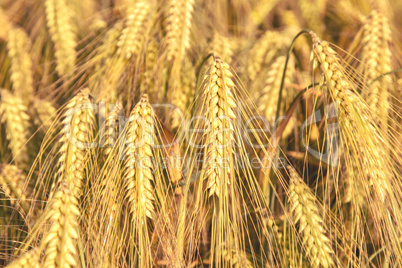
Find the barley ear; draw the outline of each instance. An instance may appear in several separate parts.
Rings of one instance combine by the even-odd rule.
[[[94,110],[88,89],[84,89],[67,103],[62,119],[62,128],[59,135],[60,135],[59,142],[60,146],[58,154],[58,168],[55,179],[61,178],[65,176],[67,182],[75,197],[79,197],[82,193],[82,189],[85,184],[86,173],[85,171],[91,148],[93,147],[96,128],[96,120]]]
[[[125,132],[125,143],[126,147],[124,153],[125,157],[124,166],[124,177],[126,188],[126,197],[131,205],[130,209],[132,213],[138,213],[140,217],[145,217],[152,218],[155,211],[153,202],[155,198],[152,184],[154,179],[153,170],[154,168],[152,159],[153,157],[153,147],[155,140],[154,117],[153,110],[148,101],[148,95],[143,95],[140,100],[131,112],[128,121]]]
[[[20,204],[27,213],[30,207],[30,203],[28,199],[31,193],[31,189],[26,183],[26,177],[23,173],[18,167],[14,165],[0,164],[0,186],[5,193],[9,198],[11,204],[15,204],[16,201],[20,201]]]
[[[205,85],[204,88],[205,101],[207,105],[206,115],[212,127],[211,132],[212,134],[207,137],[206,155],[207,159],[206,167],[207,187],[210,196],[215,195],[219,197],[223,190],[230,182],[230,178],[234,176],[230,170],[230,164],[234,159],[234,155],[231,144],[235,141],[234,135],[235,131],[232,120],[237,119],[233,109],[236,105],[232,91],[235,85],[232,80],[233,75],[228,65],[222,61],[219,57],[215,57],[214,61],[210,67],[209,73],[204,80]]]
[[[147,1],[139,1],[127,12],[127,16],[125,20],[125,26],[119,38],[117,45],[117,54],[122,55],[127,59],[139,54],[142,49],[143,43],[146,37],[148,28],[148,24],[150,21],[151,2]]]
[[[9,143],[8,145],[11,151],[13,159],[15,163],[19,168],[28,169],[29,155],[28,149],[26,144],[30,135],[28,130],[30,125],[29,121],[29,117],[27,113],[27,107],[23,103],[21,99],[15,96],[10,92],[6,90],[1,90],[0,93],[1,97],[0,106],[0,122],[6,125],[6,138]]]
[[[71,75],[73,71],[76,59],[76,53],[75,49],[76,45],[76,36],[73,30],[70,14],[70,12],[65,0],[45,0],[46,19],[51,39],[54,45],[56,61],[57,61],[56,70],[60,76]]]
[[[10,78],[12,82],[12,88],[15,96],[20,97],[23,101],[25,105],[28,105],[30,98],[32,98],[34,91],[33,85],[32,62],[30,54],[31,42],[27,34],[22,29],[18,28],[14,28],[9,31],[9,36],[7,45],[8,51],[8,55],[11,60],[11,74]]]
[[[45,246],[45,254],[42,266],[46,268],[67,267],[75,267],[77,264],[77,260],[76,239],[78,239],[78,235],[77,231],[78,225],[77,220],[80,214],[78,207],[78,202],[69,188],[68,184],[64,181],[62,181],[61,185],[49,203],[50,209],[47,214],[47,218],[51,221],[50,229],[49,229],[41,242],[41,246]]]
[[[392,54],[389,45],[392,41],[391,34],[391,28],[387,18],[376,11],[372,11],[366,21],[363,27],[362,52],[362,61],[365,65],[365,74],[366,84],[370,85],[370,87],[366,89],[366,99],[369,106],[376,114],[383,127],[386,127],[388,115],[390,110],[389,95],[388,91],[390,87],[391,83],[388,78],[383,78],[372,83],[372,81],[382,74],[391,71],[392,67],[391,64]]]
[[[6,266],[6,268],[40,268],[39,259],[40,254],[39,249],[35,248],[25,253],[20,256],[15,260]]]
[[[310,263],[315,267],[332,267],[333,265],[331,242],[325,234],[324,224],[316,203],[316,199],[307,185],[303,181],[293,167],[289,166],[288,167],[290,179],[289,193],[288,197],[290,204],[290,209],[293,216],[293,220],[294,224],[299,223],[298,231],[301,237],[303,247],[309,257]]]
[[[124,151],[123,178],[125,185],[125,197],[128,201],[130,214],[133,219],[131,227],[133,236],[136,244],[136,250],[139,255],[138,265],[144,267],[151,264],[151,242],[149,238],[149,233],[147,219],[154,219],[156,214],[155,205],[157,191],[154,186],[157,182],[155,176],[155,172],[153,153],[153,148],[155,141],[154,112],[148,100],[148,96],[144,94],[131,112],[124,133],[125,150]]]
[[[169,61],[175,59],[180,63],[184,58],[186,50],[190,47],[190,31],[192,23],[192,15],[194,7],[195,0],[169,0],[168,5],[167,15],[166,22],[167,23],[166,27],[167,33],[166,32],[167,48],[167,57]]]

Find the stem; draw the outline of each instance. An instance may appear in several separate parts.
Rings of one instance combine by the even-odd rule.
[[[399,69],[395,69],[385,73],[383,73],[379,76],[372,80],[370,84],[369,83],[368,87],[369,89],[371,85],[375,82],[381,78],[394,73],[401,72],[402,70],[402,68],[397,68]]]
[[[277,108],[276,114],[275,121],[276,122],[279,116],[280,109],[282,98],[282,93],[284,85],[284,83],[286,75],[287,67],[290,56],[293,50],[293,48],[298,37],[302,35],[303,34],[309,34],[310,30],[306,29],[304,29],[295,36],[288,50],[286,59],[282,76],[281,82],[278,99]]]
[[[76,227],[77,234],[78,232],[78,237],[77,244],[80,258],[81,262],[81,266],[82,268],[86,268],[85,261],[84,253],[83,251],[83,247],[80,234],[80,230],[77,228]]]
[[[282,76],[277,105],[275,120],[274,125],[277,121],[279,117],[280,110],[282,99],[282,93],[286,76],[287,67],[289,59],[294,47],[296,41],[298,37],[304,34],[309,34],[310,30],[306,29],[304,29],[297,34],[292,41],[292,42],[288,50],[286,59]],[[272,195],[271,200],[271,209],[273,212],[274,204],[274,199],[275,195]],[[277,157],[275,157],[274,161],[274,165],[277,165]],[[276,154],[277,156],[279,152],[279,147],[277,147]],[[272,168],[269,175],[269,179],[271,176]],[[300,92],[298,96],[295,98],[297,99],[302,92]]]

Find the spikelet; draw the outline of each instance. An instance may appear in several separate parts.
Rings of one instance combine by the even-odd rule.
[[[215,195],[219,197],[222,191],[230,182],[230,163],[233,163],[235,157],[231,147],[235,140],[234,135],[235,131],[232,120],[237,119],[233,109],[236,105],[232,91],[235,86],[231,78],[233,75],[230,70],[230,66],[223,62],[219,57],[215,56],[214,61],[210,67],[209,74],[204,79],[204,88],[205,102],[207,105],[206,117],[209,121],[211,134],[206,137],[206,158],[207,156],[206,168],[207,188],[209,192],[209,196]]]
[[[125,26],[119,38],[117,45],[118,49],[116,54],[123,55],[127,59],[131,58],[141,52],[144,40],[147,34],[147,24],[150,20],[151,3],[148,1],[139,1],[133,6],[132,10],[128,11],[128,15],[125,21]]]
[[[362,52],[362,62],[365,64],[366,84],[370,85],[366,93],[366,100],[372,111],[375,112],[379,119],[383,121],[383,125],[385,125],[387,121],[388,112],[390,109],[388,89],[391,83],[388,78],[381,79],[371,84],[373,80],[382,74],[391,71],[391,61],[392,55],[389,46],[392,40],[391,35],[391,31],[389,23],[386,17],[372,10],[363,27]]]
[[[65,0],[45,0],[46,18],[47,24],[51,38],[55,48],[55,55],[57,63],[56,70],[60,76],[68,75],[72,74],[76,59],[76,53],[75,49],[76,45],[76,37],[73,28],[70,16],[70,11],[67,6]]]
[[[302,238],[302,244],[304,249],[309,257],[310,263],[315,267],[329,267],[333,266],[332,252],[330,240],[326,237],[323,220],[317,207],[315,197],[311,192],[308,186],[303,181],[293,167],[289,166],[288,167],[290,179],[289,194],[288,198],[290,203],[290,209],[293,216],[294,225],[295,224],[299,223],[299,232]]]
[[[27,113],[27,107],[23,103],[21,99],[12,95],[12,93],[6,90],[2,89],[0,92],[1,97],[0,106],[0,117],[1,123],[6,125],[6,137],[9,143],[8,145],[10,149],[15,163],[18,167],[23,169],[27,168],[27,166],[29,159],[28,149],[26,145],[29,137],[29,117]]]
[[[26,198],[30,195],[31,191],[28,186],[25,186],[25,180],[26,178],[23,173],[19,168],[14,165],[0,164],[0,186],[10,200],[11,204],[15,204],[16,199],[17,200],[21,201],[21,206],[25,209],[29,209],[29,200]]]
[[[260,114],[264,116],[270,123],[274,123],[276,114],[278,97],[284,68],[285,64],[286,58],[285,56],[279,56],[273,63],[270,67],[266,76],[265,86],[261,90],[256,101]],[[291,83],[295,68],[293,55],[289,60],[287,68],[284,86],[282,93],[282,99],[285,100],[283,103],[289,102],[288,99],[292,97],[291,93],[286,87]]]
[[[15,96],[17,96],[23,100],[25,105],[28,105],[29,99],[33,96],[34,90],[33,85],[32,62],[30,55],[29,55],[31,47],[31,42],[29,38],[26,33],[22,29],[18,28],[14,28],[9,31],[7,47],[8,49],[8,55],[11,60],[11,73],[10,78],[12,82],[12,89]]]
[[[74,196],[78,198],[81,194],[82,189],[85,177],[85,169],[94,136],[94,132],[96,127],[94,111],[88,89],[83,89],[67,103],[62,121],[62,129],[60,132],[59,142],[60,146],[58,154],[58,172],[55,174],[57,182],[57,178],[65,178]]]
[[[121,101],[118,101],[109,111],[107,118],[105,120],[104,129],[100,131],[103,136],[101,140],[102,147],[104,148],[103,154],[104,154],[106,158],[110,155],[111,151],[115,148],[117,140],[119,136],[120,132],[119,133],[120,127],[120,121],[121,117],[123,114],[123,107]]]
[[[145,216],[149,218],[153,218],[154,210],[154,192],[152,184],[154,180],[153,169],[154,169],[153,160],[153,146],[155,141],[154,116],[153,110],[148,101],[148,95],[143,95],[130,114],[125,131],[125,143],[126,147],[124,151],[125,156],[123,177],[125,182],[126,196],[130,204],[130,209],[132,213],[140,216],[140,222],[144,220]]]
[[[169,61],[174,59],[180,62],[184,59],[185,54],[190,45],[190,31],[192,23],[192,15],[194,7],[195,0],[169,0],[167,13],[166,18],[166,23],[167,57]]]
[[[39,262],[39,252],[37,248],[35,248],[25,253],[20,256],[15,260],[6,266],[8,268],[38,268],[40,267]]]
[[[269,65],[274,60],[276,56],[281,55],[281,52],[285,52],[288,48],[294,36],[287,35],[289,34],[284,35],[279,32],[271,31],[267,31],[257,42],[253,47],[250,52],[248,67],[247,68],[250,79],[254,80],[261,71],[264,65]]]
[[[49,203],[50,208],[46,215],[47,215],[47,219],[51,221],[50,229],[49,229],[41,242],[41,246],[46,247],[42,267],[47,268],[51,268],[62,267],[66,268],[71,267],[76,267],[77,263],[76,259],[77,255],[75,241],[78,237],[77,229],[78,227],[77,220],[80,214],[78,207],[78,202],[69,188],[66,182],[62,181],[61,185]]]

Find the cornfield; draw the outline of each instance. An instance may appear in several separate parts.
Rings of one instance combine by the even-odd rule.
[[[0,266],[5,267],[288,267],[402,267],[402,4],[400,0],[249,0],[101,0],[0,0]]]

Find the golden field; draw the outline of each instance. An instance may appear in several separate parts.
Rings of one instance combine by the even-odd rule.
[[[402,1],[395,0],[249,0],[79,0],[0,0],[0,263],[1,267],[247,267],[402,267]]]

